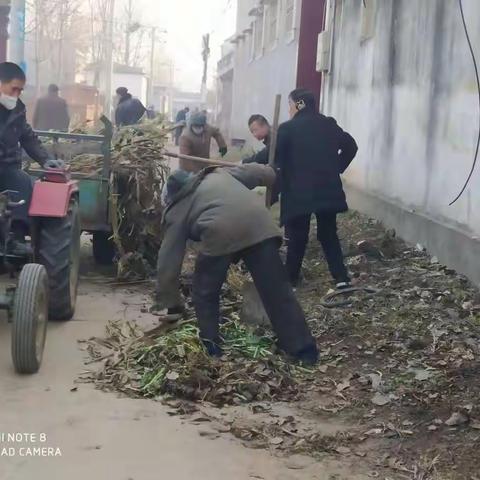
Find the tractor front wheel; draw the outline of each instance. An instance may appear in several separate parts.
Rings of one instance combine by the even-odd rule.
[[[11,348],[14,367],[18,374],[32,374],[38,372],[42,360],[46,337],[48,314],[48,279],[46,270],[42,265],[34,264],[26,264],[21,271],[13,302],[13,319]]]
[[[81,232],[78,202],[77,198],[72,198],[66,217],[60,218],[46,218],[42,219],[39,226],[36,250],[38,263],[44,265],[48,274],[50,290],[49,311],[49,318],[53,320],[69,320],[74,316],[78,285],[80,257],[80,238]]]

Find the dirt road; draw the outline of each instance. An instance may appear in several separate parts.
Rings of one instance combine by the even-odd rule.
[[[82,278],[76,317],[72,322],[61,324],[50,323],[44,361],[40,373],[34,376],[20,377],[13,372],[10,356],[9,329],[3,316],[0,328],[0,476],[1,480],[49,480],[53,478],[67,478],[71,480],[157,480],[161,478],[218,480],[250,479],[293,480],[297,479],[366,478],[353,476],[338,463],[317,463],[310,459],[301,459],[293,464],[287,459],[276,458],[266,451],[246,449],[237,441],[224,437],[212,440],[200,436],[201,427],[182,422],[181,418],[168,416],[166,407],[153,401],[118,398],[114,395],[94,390],[91,385],[75,384],[75,380],[83,369],[85,354],[80,350],[77,340],[103,334],[108,319],[129,318],[151,323],[154,318],[140,312],[144,297],[140,294],[106,286],[105,279],[94,273]],[[18,434],[13,442],[6,434]],[[28,456],[38,453],[57,456]]]

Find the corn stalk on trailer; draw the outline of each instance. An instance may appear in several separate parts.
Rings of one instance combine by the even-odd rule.
[[[53,145],[49,146],[53,152],[53,156],[58,157],[55,151],[57,146],[62,145],[68,153],[68,148],[77,150],[76,154],[91,153],[82,150],[82,146],[92,142],[100,146],[102,157],[101,172],[89,173],[72,172],[71,177],[78,182],[79,192],[79,202],[81,231],[93,234],[93,253],[96,263],[105,265],[112,263],[115,253],[114,243],[111,237],[112,233],[111,190],[111,144],[113,133],[113,124],[104,116],[100,119],[104,125],[104,135],[79,134],[50,131],[34,131],[41,139],[48,138],[53,140]],[[40,171],[29,167],[29,173],[33,176],[40,176]],[[65,143],[60,144],[58,140],[66,140],[71,142],[71,146]],[[67,165],[70,160],[64,159]]]

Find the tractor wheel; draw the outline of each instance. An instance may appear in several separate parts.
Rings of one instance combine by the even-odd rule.
[[[44,265],[48,273],[50,291],[49,312],[49,318],[53,320],[69,320],[74,316],[78,285],[80,254],[80,238],[81,232],[79,212],[77,198],[72,198],[66,218],[48,218],[42,219],[39,226],[36,249],[38,263]]]
[[[97,231],[93,233],[93,255],[95,262],[99,265],[112,265],[115,255],[115,248],[113,240],[109,232]]]
[[[13,313],[12,341],[11,346],[13,362],[16,372],[22,374],[32,374],[38,371],[41,363],[45,344],[48,318],[48,300],[49,296],[48,285],[48,278],[46,270],[41,264],[26,264],[21,271],[14,298]]]

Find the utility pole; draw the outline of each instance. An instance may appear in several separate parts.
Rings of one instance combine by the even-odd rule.
[[[11,0],[10,30],[11,34],[8,44],[8,56],[9,60],[18,64],[26,72],[25,55],[24,57],[25,45],[25,12],[26,0]]]
[[[60,3],[59,28],[59,32],[58,53],[57,80],[61,85],[63,78],[62,80],[63,70],[63,53],[64,39],[65,19],[66,15],[65,14],[65,0]]]
[[[10,7],[10,0],[0,0],[0,62],[3,62],[7,60],[7,42],[9,37],[8,30],[9,19]]]
[[[128,0],[127,15],[126,35],[125,42],[125,57],[124,61],[127,66],[130,64],[130,44],[132,29],[132,19],[133,13],[132,0]]]
[[[202,81],[201,89],[202,99],[203,102],[206,103],[207,97],[207,84],[208,62],[210,54],[210,34],[207,34],[202,37],[202,57],[204,65]]]
[[[108,16],[106,38],[106,47],[104,63],[105,85],[104,114],[109,118],[111,118],[112,112],[112,88],[113,66],[113,40],[114,22],[115,4],[115,0],[109,0],[108,11]]]
[[[151,27],[151,47],[150,70],[150,81],[149,88],[148,103],[149,105],[153,104],[154,90],[154,84],[155,62],[155,51],[156,35],[157,27]]]

